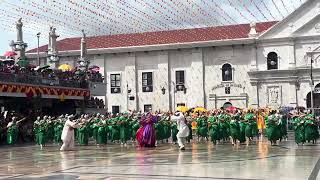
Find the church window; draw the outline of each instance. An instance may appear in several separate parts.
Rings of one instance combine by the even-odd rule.
[[[184,90],[185,82],[185,72],[183,71],[176,71],[176,87],[177,91],[182,91]]]
[[[152,72],[143,72],[142,75],[142,91],[145,92],[153,92],[153,77]]]
[[[110,80],[111,88],[111,92],[112,94],[121,93],[121,87],[120,89],[121,83],[121,81],[120,74],[110,74]]]
[[[112,106],[112,114],[118,114],[120,111],[120,106]]]
[[[145,104],[144,107],[144,112],[152,112],[152,105],[150,104]]]
[[[232,71],[232,67],[231,65],[227,63],[228,64],[224,64],[222,67],[222,81],[230,81],[234,80],[231,78],[233,78],[232,73],[233,73]]]
[[[267,57],[267,69],[269,70],[278,69],[278,57],[277,53],[273,52],[270,52]]]
[[[231,92],[231,88],[229,87],[225,87],[225,94],[230,94]]]

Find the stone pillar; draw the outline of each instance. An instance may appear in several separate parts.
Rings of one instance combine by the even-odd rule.
[[[23,42],[23,35],[22,26],[23,28],[22,18],[21,18],[17,21],[16,26],[17,34],[17,38],[16,42],[11,41],[10,46],[13,48],[11,49],[17,53],[17,56],[15,57],[16,63],[18,59],[24,59],[25,57],[25,49],[27,48],[27,44]]]
[[[289,63],[289,69],[293,69],[296,68],[296,62],[295,57],[296,59],[295,55],[296,51],[295,53],[295,45],[293,41],[288,47],[288,55],[287,55]]]
[[[258,70],[257,61],[257,46],[258,45],[254,44],[251,50],[251,62],[250,66],[251,65],[250,69],[251,71],[255,71]]]
[[[190,101],[190,106],[188,102],[188,106],[193,107],[199,106],[204,107],[205,103],[205,99],[204,82],[204,70],[203,53],[201,48],[196,48],[192,50],[192,54],[191,73],[191,84],[187,84],[187,91],[191,91],[191,96],[188,97],[188,101],[189,103]],[[185,76],[189,76],[188,74]]]
[[[134,53],[129,53],[128,56],[125,68],[125,77],[123,82],[121,83],[125,83],[125,89],[124,87],[125,95],[126,97],[127,95],[127,90],[128,92],[128,96],[126,101],[126,105],[129,110],[138,110],[138,87],[137,82],[138,84],[137,77],[136,56],[136,54]],[[130,100],[129,97],[134,97],[134,100]]]
[[[290,106],[294,107],[298,106],[297,97],[297,82],[295,81],[291,82],[289,84],[289,89],[288,91],[284,90],[283,89],[283,94],[287,94],[288,101]]]
[[[260,84],[258,82],[254,82],[250,84],[252,84],[252,94],[249,94],[249,106],[255,107],[259,107],[260,106],[259,97],[260,96],[259,93],[259,88]]]
[[[161,51],[159,54],[159,59],[158,70],[160,75],[161,73],[161,77],[158,79],[159,81],[160,86],[154,89],[159,89],[160,95],[158,105],[161,110],[168,111],[170,110],[170,94],[171,92],[169,86],[170,86],[169,71],[169,56],[168,51]],[[162,92],[162,88],[166,89],[165,90],[164,95]]]

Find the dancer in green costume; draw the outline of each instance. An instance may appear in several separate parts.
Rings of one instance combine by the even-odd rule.
[[[187,140],[188,143],[191,143],[189,142],[193,139],[192,126],[192,121],[193,121],[191,116],[190,115],[189,113],[186,118],[187,122],[187,125],[189,129],[189,134],[186,140]]]
[[[89,139],[89,128],[88,121],[83,117],[78,121],[80,121],[78,131],[78,140],[80,145],[88,145]]]
[[[20,122],[26,119],[27,118],[24,118],[18,121],[16,121],[17,118],[16,117],[12,117],[12,122],[9,122],[7,126],[7,144],[12,145],[17,143],[18,137],[18,127],[17,127]]]
[[[108,143],[107,142],[108,137],[107,136],[108,127],[107,124],[105,117],[102,114],[99,122],[97,125],[98,129],[97,134],[97,145],[104,144]]]
[[[240,123],[239,123],[241,116],[241,114],[238,110],[237,113],[232,116],[231,115],[230,126],[230,131],[231,141],[233,145],[236,145],[237,144],[237,140],[241,141],[240,140]]]
[[[59,144],[59,143],[63,142],[61,140],[61,136],[64,124],[63,122],[63,118],[64,118],[62,114],[61,116],[57,118],[57,119],[54,123],[54,139],[55,143]]]
[[[114,118],[112,118],[111,121],[111,140],[112,142],[119,141],[120,137],[120,133],[118,121],[118,117]]]
[[[276,141],[280,139],[281,138],[281,134],[280,130],[279,121],[281,117],[280,118],[279,113],[278,115],[274,109],[273,112],[272,110],[266,120],[266,132],[268,140],[271,142],[271,145],[276,145]]]
[[[46,136],[46,141],[53,141],[54,139],[54,125],[53,120],[51,116],[48,116],[46,120],[47,127]]]
[[[209,134],[211,138],[211,140],[215,146],[218,143],[216,142],[220,140],[220,125],[218,121],[218,117],[212,113],[209,117],[208,119],[209,127]]]
[[[229,127],[230,116],[224,112],[223,112],[217,116],[220,126],[220,134],[221,132],[220,139],[223,140],[225,143],[228,139],[229,137],[229,133],[230,125]]]
[[[119,127],[120,138],[121,144],[126,144],[126,143],[128,139],[128,120],[125,116],[121,116],[118,118],[118,122],[117,123]]]
[[[305,140],[308,142],[312,141],[313,144],[315,144],[317,139],[319,138],[319,136],[318,127],[314,117],[314,114],[309,113],[309,114],[304,117],[305,135]]]
[[[178,131],[176,122],[172,122],[171,127],[171,133],[172,141],[175,145],[177,142],[177,135]]]
[[[252,111],[253,110],[249,110],[247,114],[245,115],[244,119],[246,124],[245,129],[245,133],[247,144],[248,146],[249,144],[253,139],[254,134],[253,134],[255,126],[256,126],[256,123],[253,122],[256,121],[256,118]]]
[[[38,145],[40,145],[39,140],[39,126],[41,118],[39,115],[35,121],[34,120],[33,130],[35,137],[35,143]]]
[[[163,119],[160,120],[156,122],[158,123],[155,123],[154,128],[155,126],[156,137],[156,141],[157,139],[156,145],[158,142],[159,141],[160,141],[164,139],[164,132],[163,128],[164,130],[163,123]]]
[[[200,115],[197,119],[197,123],[198,127],[197,131],[198,137],[198,141],[200,141],[200,137],[202,137],[206,139],[207,141],[208,139],[208,125],[206,117],[204,115],[200,114]]]
[[[167,113],[163,118],[162,116],[163,126],[164,139],[167,143],[171,135],[171,128],[170,126],[169,117]]]
[[[47,140],[47,137],[46,137],[48,130],[48,122],[46,121],[47,117],[46,116],[42,119],[44,120],[40,120],[38,133],[38,138],[39,144],[41,148],[42,149],[45,144]]]
[[[140,128],[140,124],[137,118],[134,118],[132,122],[132,132],[131,137],[134,142],[136,138],[136,134],[139,128]]]
[[[98,131],[99,127],[96,125],[99,123],[100,119],[100,113],[96,113],[98,114],[94,117],[93,118],[90,122],[89,125],[90,125],[90,129],[91,133],[88,134],[92,134],[93,139],[97,142]]]
[[[298,145],[301,144],[303,145],[305,142],[305,127],[303,117],[298,114],[297,114],[293,116],[293,123],[295,135],[295,141]]]

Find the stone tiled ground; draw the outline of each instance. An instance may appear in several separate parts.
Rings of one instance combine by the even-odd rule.
[[[59,146],[52,145],[45,147],[41,150],[38,146],[22,146],[10,147],[8,146],[0,147],[0,155],[1,159],[0,168],[0,179],[92,179],[177,179],[181,180],[198,179],[249,179],[292,180],[317,179],[317,175],[320,167],[320,144],[314,145],[296,146],[293,141],[281,142],[279,146],[271,146],[265,141],[261,141],[248,147],[244,145],[234,147],[228,143],[215,146],[209,143],[202,143],[194,142],[188,145],[186,151],[180,152],[175,145],[169,144],[159,144],[158,148],[150,149],[140,149],[131,144],[124,146],[117,144],[108,144],[104,146],[77,146],[76,151],[68,152],[59,152]]]

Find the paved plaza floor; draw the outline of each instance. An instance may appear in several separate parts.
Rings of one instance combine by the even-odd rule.
[[[52,145],[45,147],[41,150],[38,146],[31,145],[11,147],[8,146],[0,147],[0,179],[21,179],[25,180],[32,179],[108,179],[144,179],[148,180],[155,179],[201,180],[212,179],[245,179],[296,180],[317,179],[318,172],[320,167],[320,144],[314,145],[306,145],[298,147],[294,142],[290,141],[281,142],[279,146],[270,146],[268,142],[264,141],[248,146],[243,145],[234,147],[229,144],[221,144],[214,146],[210,143],[203,143],[194,142],[187,145],[186,151],[180,152],[176,145],[168,144],[159,144],[158,147],[151,149],[140,149],[132,145],[122,146],[118,144],[109,144],[102,146],[77,146],[75,151],[69,152],[59,152],[59,146]]]

